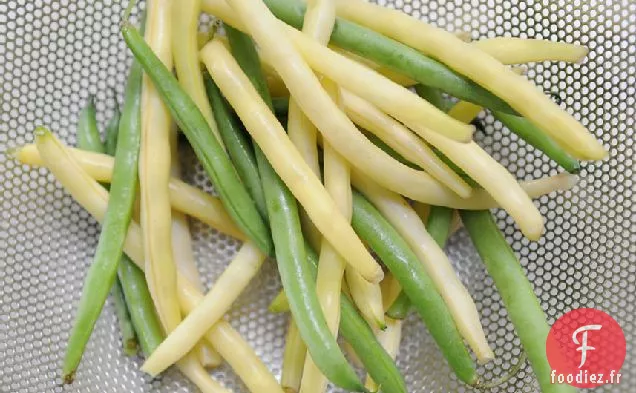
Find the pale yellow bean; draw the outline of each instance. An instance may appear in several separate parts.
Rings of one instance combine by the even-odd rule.
[[[169,196],[173,209],[194,217],[215,229],[223,233],[243,241],[247,239],[228,214],[219,199],[207,193],[176,178],[172,177],[169,182]],[[92,178],[100,182],[110,182],[113,168],[114,161],[112,157],[102,154],[85,151],[69,147],[65,147],[69,152],[81,165],[84,170],[89,173]],[[21,163],[32,166],[42,166],[43,162],[35,145],[30,144],[13,150],[11,154]]]
[[[415,48],[439,60],[457,72],[471,79],[502,99],[522,115],[557,141],[561,146],[580,159],[602,159],[607,156],[607,152],[601,143],[573,117],[563,110],[541,91],[526,80],[505,67],[501,62],[474,46],[459,39],[451,33],[427,24],[400,11],[393,10],[359,0],[337,0],[338,8],[338,15],[372,29]]]
[[[212,227],[221,231],[229,224],[227,215],[217,199],[203,192],[176,179],[171,179],[171,187],[170,192],[173,208],[203,221]],[[534,199],[558,191],[568,191],[578,183],[578,177],[565,173],[537,179],[519,182],[520,186],[529,197]],[[66,148],[90,176],[94,179],[101,182],[109,182],[111,178],[113,158],[102,154],[79,151],[68,147]],[[455,195],[439,205],[456,209],[471,210],[481,210],[501,207],[484,189],[476,189],[470,198],[463,199]],[[15,149],[8,153],[25,165],[42,166],[43,164],[39,154],[33,154],[33,145],[28,145],[23,148]],[[246,238],[239,231],[236,237],[242,240]],[[195,201],[197,206],[192,206],[188,201]],[[175,203],[176,199],[180,203]]]
[[[107,209],[109,196],[107,191],[83,169],[80,162],[75,160],[70,150],[65,148],[51,133],[40,137],[42,144],[39,148],[45,164],[71,196],[99,222],[103,221]],[[275,378],[240,335],[225,321],[221,320],[206,333],[206,338],[236,372],[252,393],[268,392],[283,393]],[[227,393],[227,391],[214,382],[198,363],[195,358],[187,359],[179,362],[179,368],[205,392],[216,393]],[[123,250],[139,268],[144,269],[144,249],[140,224],[133,221],[130,223]],[[184,277],[177,273],[178,301],[183,312],[187,314],[203,299],[203,294]]]
[[[375,334],[378,340],[391,358],[395,360],[398,354],[402,335],[402,325],[403,321],[399,320],[395,320],[386,316],[386,327],[382,330],[375,330]],[[401,291],[401,287],[393,275],[389,273],[385,277],[381,284],[383,304],[384,310],[388,310],[395,300],[399,295]],[[368,373],[365,383],[365,387],[371,391],[378,391],[378,386]]]
[[[306,347],[299,332],[293,317],[290,315],[288,330],[286,335],[281,380],[281,385],[286,393],[297,393],[300,389],[301,383],[307,352]]]
[[[253,243],[247,242],[242,247],[203,299],[185,318],[174,331],[170,333],[146,361],[143,367],[145,371],[155,375],[160,373],[173,364],[193,348],[196,344],[215,323],[219,321],[230,308],[232,304],[244,290],[252,279],[259,271],[265,257]]]
[[[514,177],[499,163],[495,160],[477,144],[472,142],[466,144],[457,142],[421,128],[419,133],[425,140],[438,149],[479,184],[513,217],[526,237],[532,240],[538,240],[543,233],[544,227],[543,218],[531,199]]]
[[[143,230],[146,281],[158,315],[165,332],[171,332],[181,321],[181,314],[176,294],[175,276],[176,268],[173,257],[171,222],[171,208],[168,194],[170,171],[171,152],[169,138],[171,123],[171,117],[152,81],[148,76],[144,75],[143,79],[141,103],[141,141],[139,163],[140,198],[141,202],[140,223]],[[172,29],[170,21],[171,9],[169,0],[151,0],[148,4],[145,35],[145,40],[168,69],[172,69],[172,55],[170,41]]]
[[[195,261],[192,249],[192,242],[189,225],[187,218],[183,213],[173,210],[171,215],[172,217],[172,233],[173,249],[177,270],[182,274],[202,292],[204,288]],[[194,351],[197,355],[202,365],[207,368],[212,368],[217,367],[221,364],[222,360],[219,354],[215,351],[205,342],[201,342]],[[170,135],[171,155],[171,176],[177,178],[181,178],[181,168],[179,160],[178,147],[178,139],[176,128],[172,126]]]
[[[336,249],[343,258],[371,282],[379,282],[384,275],[381,268],[366,249],[351,227],[348,221],[339,211],[335,203],[319,180],[304,161],[271,111],[262,100],[253,86],[229,52],[222,44],[213,41],[207,45],[201,53],[202,59],[222,92],[232,106],[255,141],[263,151],[275,170],[299,202],[306,210],[313,222],[323,235]]]
[[[471,187],[452,169],[440,159],[424,141],[408,129],[370,103],[343,89],[342,95],[347,115],[360,127],[374,134],[406,159],[420,167],[441,183],[445,185],[462,197],[469,197],[472,191]]]
[[[554,61],[562,61],[572,63],[579,63],[583,61],[589,52],[587,47],[579,45],[560,42],[536,39],[527,39],[511,37],[493,37],[495,38],[484,39],[472,42],[472,45],[487,53],[504,64],[516,64],[533,62]]]
[[[371,327],[383,330],[386,326],[384,310],[382,303],[382,294],[379,284],[372,284],[365,280],[359,275],[347,269],[346,274],[346,281],[353,301],[360,313]]]
[[[308,114],[309,109],[312,120],[327,141],[344,157],[354,166],[387,188],[413,199],[435,205],[444,205],[446,200],[456,197],[455,193],[441,185],[425,172],[412,169],[396,161],[364,137],[355,127],[351,120],[335,106],[322,87],[312,71],[289,43],[279,46],[279,40],[267,40],[268,45],[273,46],[273,51],[284,50],[278,57],[279,67],[276,71],[281,75],[286,74],[286,84],[299,103],[301,96],[306,106],[303,110]],[[234,11],[224,0],[203,0],[203,9],[235,27],[244,31],[247,30]],[[284,40],[283,34],[280,30],[280,24],[275,20],[258,29],[264,29],[261,34],[252,35],[258,38],[271,35],[270,28],[278,32],[277,37]],[[260,12],[252,10],[252,15],[257,18],[263,12],[274,18],[265,7],[264,11],[259,5]],[[275,65],[274,59],[266,56],[264,46],[259,44],[265,61]],[[302,38],[306,38],[299,32],[295,31]]]
[[[179,83],[192,99],[207,122],[220,145],[225,148],[223,141],[221,137],[206,93],[198,55],[199,49],[198,30],[199,18],[201,11],[201,0],[181,0],[172,2],[172,17],[171,46],[174,57],[174,65]]]

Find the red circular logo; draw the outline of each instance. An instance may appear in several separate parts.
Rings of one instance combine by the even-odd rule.
[[[553,383],[564,383],[580,388],[592,388],[607,384],[620,384],[620,370],[626,357],[626,342],[624,334],[619,324],[608,314],[600,310],[589,308],[582,308],[573,310],[560,317],[552,327],[547,337],[546,348],[548,360],[552,369],[551,378]]]

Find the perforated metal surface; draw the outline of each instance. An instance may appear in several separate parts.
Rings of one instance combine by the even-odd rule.
[[[447,29],[472,31],[473,38],[507,35],[577,42],[591,47],[590,56],[584,65],[532,64],[528,75],[547,91],[558,91],[565,104],[611,151],[609,160],[584,166],[579,187],[569,192],[542,198],[536,202],[547,219],[546,234],[537,244],[524,239],[507,216],[499,211],[498,219],[532,281],[551,322],[569,309],[585,306],[603,308],[620,322],[627,336],[628,352],[621,385],[601,388],[597,391],[632,392],[636,389],[634,346],[636,289],[636,261],[633,196],[636,38],[636,3],[632,0],[605,2],[558,0],[457,0],[444,2],[396,0],[390,4]],[[122,356],[112,304],[108,304],[94,332],[74,386],[63,388],[58,385],[60,364],[84,275],[96,244],[98,225],[63,191],[46,170],[21,167],[0,154],[0,392],[189,392],[195,390],[173,370],[153,381],[138,371],[140,360]],[[114,108],[113,88],[121,98],[129,57],[118,32],[121,1],[51,0],[1,0],[0,5],[0,149],[31,142],[34,125],[46,124],[68,143],[75,143],[74,126],[79,111],[89,94],[96,95],[102,125]],[[498,295],[464,232],[451,239],[448,251],[465,284],[476,299],[490,342],[494,345],[497,359],[481,371],[486,380],[502,375],[519,354],[519,345]],[[232,323],[254,347],[276,376],[280,374],[286,317],[270,315],[265,308],[279,287],[274,266],[269,263],[230,313]],[[454,380],[421,323],[412,317],[406,325],[399,363],[406,376],[410,392],[444,392],[469,391]],[[479,142],[522,180],[556,172],[556,166],[487,117],[486,135],[478,135]],[[220,273],[235,250],[238,243],[194,221],[192,225],[197,260],[208,283]],[[538,390],[528,366],[499,392],[534,392]],[[189,154],[182,154],[190,182],[211,189],[202,171]],[[237,393],[247,390],[225,365],[212,374]]]

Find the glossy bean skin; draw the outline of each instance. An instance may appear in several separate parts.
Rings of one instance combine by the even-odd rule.
[[[163,341],[164,337],[160,323],[155,311],[154,306],[145,278],[143,271],[136,266],[126,255],[123,255],[119,263],[118,272],[118,278],[121,284],[123,293],[130,312],[131,320],[137,336],[139,345],[144,355],[148,357],[159,345]]]
[[[378,211],[375,207],[360,194],[356,192],[354,196],[354,204],[352,224],[357,233],[376,253],[400,283],[404,291],[411,300],[449,364],[459,379],[468,385],[475,385],[478,380],[474,364],[450,313],[444,301],[436,290],[433,283],[425,271],[422,264],[395,230]]]

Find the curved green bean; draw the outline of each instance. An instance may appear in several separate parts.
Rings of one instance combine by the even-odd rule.
[[[395,230],[386,220],[361,194],[354,192],[354,197],[352,225],[358,234],[375,252],[398,280],[404,291],[413,303],[432,336],[458,378],[469,385],[476,385],[478,378],[474,364],[450,313],[446,305],[428,276],[422,264]]]
[[[267,217],[267,211],[263,187],[261,181],[252,143],[249,137],[241,128],[240,123],[229,107],[229,105],[212,79],[206,71],[204,77],[204,81],[207,93],[220,134],[237,171],[247,190],[254,200],[261,215],[265,220]]]
[[[77,136],[78,147],[83,150],[95,152],[105,152],[112,155],[115,153],[109,150],[109,146],[104,146],[101,141],[96,119],[94,102],[91,97],[83,110],[78,123]],[[137,341],[136,337],[122,291],[121,286],[116,280],[112,288],[113,301],[122,339],[123,350],[126,355],[131,356],[137,353]],[[107,127],[106,134],[106,140],[114,134],[117,134],[119,123],[119,112],[117,108]],[[104,186],[109,188],[109,184]]]
[[[254,201],[246,190],[229,158],[213,134],[207,122],[193,101],[183,90],[174,76],[156,56],[136,29],[129,23],[124,23],[121,29],[125,41],[137,60],[141,65],[146,73],[153,81],[156,87],[180,128],[187,137],[197,156],[216,187],[222,201],[228,212],[238,225],[261,249],[268,256],[272,253],[272,242],[269,229],[260,215]]]
[[[80,148],[100,153],[104,153],[105,150],[101,138],[96,118],[96,110],[93,96],[89,96],[87,103],[80,113],[78,121],[77,132],[77,143]]]
[[[142,76],[142,69],[134,62],[128,80],[126,91],[126,107],[120,125],[118,147],[115,158],[109,203],[93,262],[89,269],[85,279],[76,317],[71,331],[63,364],[63,378],[66,383],[72,382],[75,371],[80,361],[89,338],[117,274],[117,266],[122,253],[136,195],[138,159],[139,154],[141,121],[140,108],[140,95]]]
[[[426,56],[412,48],[367,28],[341,18],[337,18],[331,37],[330,43],[337,45],[341,48],[371,60],[379,65],[383,65],[420,83],[437,88],[454,96],[490,108],[510,113],[516,113],[511,107],[488,91],[471,81],[459,75],[441,63]],[[306,6],[302,2],[295,0],[263,0],[274,15],[286,23],[298,29],[302,28]]]
[[[536,375],[543,393],[568,393],[576,391],[572,386],[553,384],[551,380],[551,368],[547,359],[545,342],[550,329],[544,312],[535,294],[532,286],[526,277],[522,267],[513,251],[502,234],[489,211],[460,211],[461,218],[476,248],[499,292],[531,365]]]
[[[283,285],[288,296],[291,311],[300,333],[315,363],[328,379],[338,386],[354,391],[365,391],[353,368],[348,364],[326,322],[316,294],[315,277],[311,274],[301,228],[298,210],[295,198],[274,170],[259,147],[254,144],[256,158],[262,181],[279,271]],[[266,103],[272,108],[271,98],[260,65],[256,49],[250,37],[226,25],[231,51],[239,64]]]
[[[570,155],[549,136],[539,128],[534,125],[524,118],[500,112],[493,111],[493,115],[512,132],[528,143],[544,153],[548,157],[554,161],[567,171],[574,174],[578,173],[580,169],[579,161]]]

